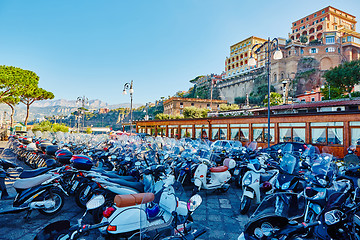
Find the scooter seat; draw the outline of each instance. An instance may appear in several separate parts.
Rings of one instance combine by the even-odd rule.
[[[135,182],[136,180],[136,178],[132,176],[121,176],[115,173],[109,172],[101,172],[101,174],[110,178],[119,179],[126,181],[128,181]]]
[[[39,176],[31,178],[19,179],[14,182],[13,187],[16,189],[26,189],[39,185],[49,179],[54,175],[50,174],[44,174]]]
[[[155,196],[153,193],[140,193],[136,194],[118,195],[115,196],[114,201],[115,205],[120,208],[132,206],[144,203],[152,202],[154,200]]]
[[[32,170],[24,170],[19,176],[19,178],[30,178],[38,176],[47,172],[53,168],[43,167],[38,169]]]
[[[210,168],[210,171],[213,172],[224,172],[228,170],[228,167],[226,166],[217,166],[219,167],[214,167]]]
[[[144,192],[144,184],[140,182],[135,182],[127,181],[122,179],[116,178],[108,178],[110,179],[106,179],[110,182],[116,183],[123,186],[132,188],[136,190],[141,193]]]

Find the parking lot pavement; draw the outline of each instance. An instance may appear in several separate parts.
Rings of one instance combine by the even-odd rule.
[[[201,190],[199,193],[203,199],[201,206],[194,212],[193,217],[195,223],[204,225],[208,230],[200,239],[208,239],[212,240],[219,239],[237,239],[248,220],[248,215],[243,216],[239,214],[240,199],[241,195],[241,190],[232,185],[229,190],[225,193],[214,191]],[[79,208],[71,196],[66,198],[64,207],[59,213],[53,216],[46,216],[42,215],[37,211],[32,212],[29,220],[24,220],[25,212],[1,215],[0,220],[0,240],[16,239],[27,240],[34,239],[35,235],[44,227],[50,223],[60,220],[70,220],[71,224],[75,224],[85,211]],[[12,200],[0,200],[0,212],[12,208]],[[100,235],[98,231],[94,230],[86,239],[94,239],[98,240],[103,239]],[[11,196],[15,196],[15,191],[11,186],[11,181],[7,181],[7,185]],[[186,198],[190,198],[192,187],[185,187]],[[91,223],[91,216],[89,213],[84,222]],[[22,163],[17,162],[18,164],[23,166]]]

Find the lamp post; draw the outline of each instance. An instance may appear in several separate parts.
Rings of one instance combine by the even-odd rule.
[[[124,85],[123,94],[126,95],[127,93],[126,89],[127,90],[128,88],[130,95],[130,102],[131,100],[130,105],[130,133],[132,133],[132,108],[133,94],[134,90],[133,89],[133,81],[132,79],[130,83],[125,83]]]
[[[85,118],[83,115],[84,115],[85,105],[88,104],[88,98],[84,96],[82,97],[78,97],[76,101],[76,103],[81,103],[82,109],[81,108],[80,113],[83,118],[83,126],[84,128]],[[81,118],[78,123],[78,130],[80,133],[80,129],[79,124],[81,124]]]
[[[270,147],[270,73],[271,59],[272,55],[275,60],[283,59],[282,58],[283,56],[281,51],[279,48],[278,38],[275,38],[271,41],[269,37],[268,40],[265,42],[261,44],[256,44],[252,47],[251,52],[251,56],[248,62],[248,66],[252,67],[256,66],[256,61],[254,57],[253,56],[253,52],[258,55],[261,53],[265,53],[266,59],[267,80],[268,88],[268,130],[267,137],[268,147]]]

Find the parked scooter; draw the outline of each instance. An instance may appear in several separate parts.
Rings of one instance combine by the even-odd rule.
[[[187,235],[191,233],[196,238],[205,231],[196,231],[197,234],[191,232],[189,228],[188,221],[192,213],[202,202],[200,195],[194,195],[187,203],[179,199],[183,191],[181,183],[177,182],[171,185],[166,184],[160,192],[156,196],[152,193],[143,193],[127,195],[117,195],[114,200],[115,205],[106,209],[103,214],[104,216],[102,222],[109,222],[108,228],[101,228],[102,233],[109,239],[122,237],[128,239],[160,239],[165,237],[172,236],[176,233]],[[182,230],[178,229],[179,224],[185,227]]]
[[[17,190],[17,194],[14,200],[13,205],[14,208],[10,210],[2,212],[0,214],[12,213],[24,211],[27,211],[25,218],[29,218],[31,211],[35,209],[39,211],[42,215],[51,215],[55,214],[61,210],[64,204],[64,195],[68,195],[67,194],[60,184],[61,174],[55,174],[48,173],[32,178],[18,179],[14,182],[13,187]]]
[[[240,213],[245,214],[249,209],[251,204],[255,199],[255,204],[259,204],[261,200],[262,191],[264,193],[270,191],[274,185],[278,175],[280,171],[276,170],[269,170],[266,172],[264,168],[257,158],[250,160],[247,166],[248,170],[245,174],[242,179],[242,189],[243,189],[240,206]]]
[[[194,183],[195,187],[194,191],[198,191],[202,188],[208,190],[219,190],[226,193],[230,186],[229,182],[231,178],[231,174],[228,170],[235,167],[236,163],[233,159],[224,160],[223,166],[213,167],[212,162],[208,159],[211,157],[210,153],[207,155],[209,158],[200,158],[201,163],[200,163],[195,171],[194,176]],[[210,170],[210,175],[208,171],[208,170]]]
[[[98,229],[105,226],[106,226],[110,223],[104,222],[97,224],[92,225],[88,224],[83,224],[83,219],[86,215],[88,211],[96,209],[102,206],[105,202],[105,198],[101,195],[98,195],[88,201],[86,205],[86,210],[83,216],[79,219],[77,224],[73,226],[70,226],[70,221],[66,220],[57,221],[48,225],[39,232],[33,240],[51,240],[55,239],[60,240],[69,240],[78,239],[82,236],[86,235],[90,231],[94,229]]]

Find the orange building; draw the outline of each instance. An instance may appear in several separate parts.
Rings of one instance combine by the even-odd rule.
[[[323,32],[336,31],[342,29],[346,29],[356,31],[356,17],[350,14],[330,6],[329,6],[300,19],[292,23],[292,31],[289,35],[289,38],[293,40],[298,40],[302,34],[303,35],[308,36],[308,40],[311,41],[317,39],[321,39],[323,36]]]
[[[163,106],[164,104],[164,114],[174,115],[182,115],[183,113],[183,109],[186,107],[192,107],[208,109],[218,110],[220,106],[220,104],[226,104],[227,102],[226,100],[204,99],[192,98],[188,98],[172,97],[164,101]]]

